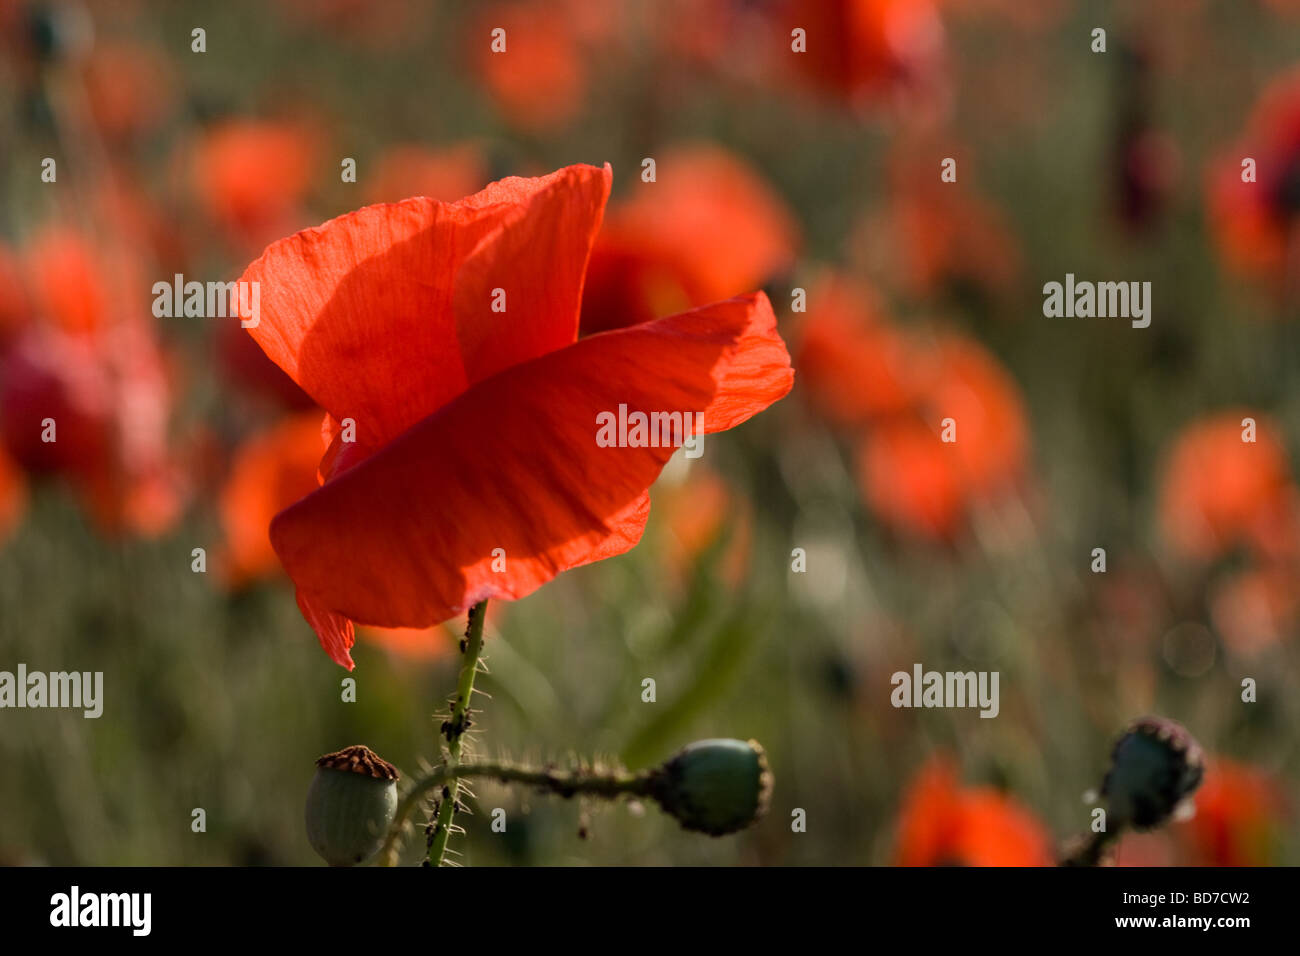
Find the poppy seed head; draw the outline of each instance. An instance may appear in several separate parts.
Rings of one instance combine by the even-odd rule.
[[[1158,717],[1144,717],[1134,722],[1116,744],[1102,789],[1109,802],[1112,816],[1116,822],[1144,830],[1156,827],[1167,821],[1181,802],[1199,786],[1204,773],[1204,758],[1201,746],[1183,726],[1171,720]]]
[[[317,759],[316,766],[320,768],[326,768],[356,773],[382,780],[397,780],[400,775],[396,767],[384,760],[364,745],[353,745],[336,752],[324,755]]]
[[[687,829],[718,836],[733,833],[746,828],[763,816],[767,809],[774,781],[764,750],[756,741],[722,740],[701,740],[684,748],[651,775],[650,793],[666,811]]]

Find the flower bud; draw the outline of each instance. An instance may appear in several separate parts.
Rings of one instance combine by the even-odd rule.
[[[1173,721],[1157,717],[1146,717],[1135,721],[1117,743],[1112,754],[1111,766],[1103,783],[1102,793],[1108,798],[1112,822],[1130,825],[1140,830],[1156,827],[1167,821],[1177,808],[1199,785],[1202,779],[1204,759],[1201,747],[1185,728]]]
[[[399,775],[397,769],[364,746],[357,745],[320,757],[316,762],[317,770],[308,792],[306,806],[306,824],[308,839],[314,850],[329,864],[335,866],[352,866],[365,862],[377,853],[395,816],[398,802],[396,782]]]
[[[712,739],[695,742],[685,747],[652,774],[650,793],[668,813],[677,819],[684,828],[718,836],[738,831],[754,823],[766,810],[774,779],[768,767],[765,752],[757,742],[726,739]]]

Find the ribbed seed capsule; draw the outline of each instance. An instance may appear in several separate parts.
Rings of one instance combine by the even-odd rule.
[[[1167,821],[1177,808],[1199,785],[1203,776],[1204,760],[1201,747],[1186,729],[1174,721],[1158,717],[1146,717],[1135,721],[1117,743],[1112,754],[1111,764],[1101,791],[1108,799],[1112,823],[1127,824],[1141,830],[1156,827]]]
[[[736,832],[749,826],[765,813],[774,781],[763,750],[757,742],[728,739],[709,739],[687,745],[652,775],[650,792],[664,810],[676,818],[684,828],[718,836]]]
[[[397,769],[379,757],[366,746],[357,745],[320,757],[316,762],[317,770],[309,789],[306,804],[306,828],[311,847],[332,866],[353,866],[365,862],[377,853],[395,816],[398,802],[396,782],[399,776]]]

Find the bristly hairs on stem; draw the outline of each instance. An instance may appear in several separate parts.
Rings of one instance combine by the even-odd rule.
[[[649,771],[633,773],[621,768],[597,769],[582,766],[571,770],[557,770],[552,765],[540,769],[519,765],[506,760],[470,764],[442,765],[415,781],[399,805],[380,856],[389,865],[395,865],[397,844],[408,817],[430,792],[440,790],[438,801],[439,811],[452,803],[453,788],[473,778],[493,780],[503,784],[520,784],[566,798],[577,796],[617,799],[624,796],[643,797],[651,795],[652,775]],[[428,824],[427,832],[430,842],[438,836],[436,819]]]
[[[441,732],[446,740],[446,752],[443,768],[453,772],[460,760],[463,737],[472,724],[471,700],[474,690],[474,680],[480,668],[483,644],[484,622],[487,603],[485,599],[469,609],[466,633],[459,644],[463,659],[458,680],[456,694],[452,700],[449,718],[441,725]],[[450,781],[437,805],[428,838],[427,865],[435,867],[443,864],[454,816],[461,808],[459,801],[460,791],[460,779],[453,774],[446,778]]]

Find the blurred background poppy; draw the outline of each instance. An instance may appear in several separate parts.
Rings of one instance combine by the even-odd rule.
[[[777,774],[770,816],[740,837],[703,841],[651,810],[576,806],[482,784],[478,807],[508,809],[508,836],[490,835],[481,811],[460,847],[470,864],[603,863],[1042,865],[1087,825],[1112,741],[1133,716],[1155,711],[1184,723],[1212,756],[1191,818],[1121,842],[1120,864],[1300,864],[1295,808],[1300,732],[1300,494],[1300,241],[1300,4],[1287,0],[1092,6],[1072,0],[751,0],[233,1],[197,11],[159,1],[0,0],[0,655],[0,669],[104,671],[104,717],[8,708],[0,714],[0,862],[83,864],[310,864],[300,811],[315,756],[363,740],[408,772],[437,753],[435,713],[453,684],[457,622],[428,630],[359,630],[355,702],[303,620],[265,532],[270,516],[314,486],[332,423],[231,319],[155,316],[154,282],[234,280],[270,241],[362,206],[421,194],[451,202],[505,175],[539,175],[572,163],[613,164],[614,190],[590,263],[580,318],[585,336],[759,288],[771,296],[797,369],[792,396],[663,472],[642,544],[622,557],[570,572],[523,602],[489,608],[483,755],[563,762],[573,753],[606,754],[643,767],[699,736],[757,737]],[[1153,323],[1043,317],[1041,286],[1064,278],[1153,282]],[[891,707],[891,673],[925,669],[1000,672],[1000,714]],[[192,808],[207,810],[207,833],[189,831]],[[1107,52],[1091,52],[1095,27],[1107,29]]]

